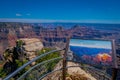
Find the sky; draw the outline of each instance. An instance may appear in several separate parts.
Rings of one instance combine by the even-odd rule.
[[[88,40],[74,39],[70,39],[70,46],[77,46],[88,47],[95,48],[99,48],[112,49],[112,45],[111,41],[107,41],[99,40]]]
[[[10,20],[14,22],[15,21],[24,21],[43,22],[41,21],[46,22],[44,21],[51,22],[78,22],[101,23],[120,23],[120,0],[0,0],[0,21],[10,21]]]

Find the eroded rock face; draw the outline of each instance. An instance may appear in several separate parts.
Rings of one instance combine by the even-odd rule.
[[[25,45],[23,45],[23,46],[25,50],[25,51],[29,52],[33,52],[37,50],[41,50],[43,48],[43,44],[42,43],[39,39],[35,38],[22,38],[24,39],[19,39],[23,41]]]
[[[16,40],[20,39],[21,38],[31,38],[36,37],[36,35],[34,31],[33,30],[32,26],[27,24],[19,23],[10,23],[4,22],[6,23],[0,23],[0,55],[3,55],[3,53],[5,50],[6,49],[10,46],[10,47],[14,47],[16,44]]]
[[[44,47],[43,44],[39,39],[35,38],[24,38],[19,40],[23,40],[21,41],[24,43],[23,48],[26,55],[29,61],[30,60],[31,60],[36,57],[36,51],[39,50],[40,50]],[[34,65],[36,63],[34,62],[32,65]]]

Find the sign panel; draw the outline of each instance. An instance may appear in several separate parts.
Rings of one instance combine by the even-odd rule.
[[[113,50],[113,46],[112,41],[108,40],[91,40],[75,39],[70,39],[69,46],[68,55],[67,53],[68,59],[69,59],[79,62],[86,64],[88,64],[94,66],[101,67],[99,66],[104,67],[102,66],[109,67],[113,67],[114,65],[114,58],[115,60],[114,56],[115,54]]]

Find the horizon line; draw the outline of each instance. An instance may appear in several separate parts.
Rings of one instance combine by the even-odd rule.
[[[109,21],[103,20],[105,21],[101,20],[57,20],[53,19],[55,20],[49,19],[26,19],[12,18],[0,18],[0,22],[16,22],[29,23],[95,23],[108,24],[120,24],[120,21]]]
[[[109,46],[105,47],[107,46],[99,46],[87,45],[77,44],[71,43],[68,45],[73,46],[81,47],[94,48],[98,48],[107,49],[111,49],[113,47]]]

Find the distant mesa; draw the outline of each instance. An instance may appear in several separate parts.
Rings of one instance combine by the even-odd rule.
[[[99,62],[106,63],[113,61],[112,60],[112,58],[109,54],[105,53],[100,53],[95,56],[95,57],[87,55],[83,55],[82,58],[84,60],[89,60],[87,61],[92,60],[94,62],[101,63]]]
[[[106,53],[102,53],[104,54],[99,54],[95,57],[99,60],[97,61],[106,62],[111,62],[112,61],[112,57],[108,54]]]

